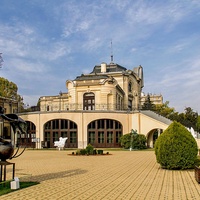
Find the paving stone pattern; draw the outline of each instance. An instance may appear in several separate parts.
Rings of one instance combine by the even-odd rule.
[[[28,177],[29,181],[39,181],[40,184],[24,189],[16,191],[0,197],[1,200],[45,200],[43,199],[53,200],[57,199],[62,200],[118,200],[133,200],[200,200],[200,186],[196,181],[194,177],[194,170],[165,170],[160,168],[156,161],[155,155],[153,151],[109,151],[113,155],[97,156],[71,156],[69,151],[37,150],[26,150],[22,156],[12,161],[16,163],[16,176],[21,177]],[[33,176],[24,176],[29,174]]]

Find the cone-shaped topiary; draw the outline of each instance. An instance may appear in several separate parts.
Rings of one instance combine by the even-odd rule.
[[[161,166],[161,167],[169,169],[186,169],[193,168],[195,164],[195,162],[197,158],[198,149],[197,144],[195,140],[191,134],[184,126],[177,122],[173,122],[158,138],[156,141],[155,146],[155,152],[157,161]]]

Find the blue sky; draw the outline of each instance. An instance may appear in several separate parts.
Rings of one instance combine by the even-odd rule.
[[[32,106],[36,104],[40,96],[51,95],[58,95],[60,91],[66,92],[65,81],[73,79],[80,74],[91,72],[94,66],[103,62],[110,63],[111,45],[111,39],[113,46],[114,62],[123,66],[130,70],[142,64],[144,71],[144,80],[145,85],[143,89],[144,93],[162,94],[164,98],[164,102],[169,100],[169,106],[174,108],[179,112],[184,112],[185,107],[190,107],[195,111],[200,112],[200,92],[199,88],[200,82],[200,0],[194,0],[108,0],[33,0],[29,1],[25,0],[1,0],[0,7],[0,50],[4,59],[3,66],[0,70],[0,76],[4,77],[18,85],[18,93],[23,96],[24,102]]]

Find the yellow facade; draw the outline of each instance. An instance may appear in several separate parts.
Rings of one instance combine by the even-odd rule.
[[[91,143],[96,147],[120,147],[119,138],[132,130],[137,130],[138,133],[146,135],[148,139],[147,145],[153,148],[154,136],[155,131],[157,131],[157,137],[161,130],[162,131],[166,129],[171,122],[167,121],[152,113],[144,112],[139,110],[141,106],[141,93],[144,85],[143,74],[143,70],[142,66],[137,67],[132,70],[128,70],[120,65],[113,63],[108,64],[102,63],[101,65],[97,65],[90,74],[83,74],[77,77],[73,80],[66,80],[66,87],[67,91],[56,96],[43,96],[39,98],[40,106],[40,111],[36,112],[22,113],[20,117],[32,124],[32,128],[38,143],[38,147],[41,148],[46,141],[48,147],[54,147],[54,141],[57,141],[59,137],[68,137],[66,147],[71,148],[83,148],[87,146],[87,144]]]
[[[3,108],[4,114],[18,113],[19,111],[19,106],[20,102],[17,101],[10,98],[0,97],[0,107]],[[11,132],[12,132],[10,124],[6,121],[0,118],[0,137],[4,138],[5,139],[11,139],[12,136]]]

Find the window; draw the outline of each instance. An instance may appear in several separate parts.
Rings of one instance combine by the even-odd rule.
[[[95,142],[95,132],[89,132],[88,135],[89,135],[88,140],[89,144],[94,144]]]
[[[103,131],[99,131],[98,134],[98,143],[104,143],[104,132]]]
[[[107,134],[107,143],[113,143],[113,132],[112,131],[108,131]]]
[[[132,84],[133,83],[129,82],[128,87],[128,91],[131,92],[132,92]]]
[[[93,121],[89,124],[88,125],[88,144],[92,144],[95,148],[116,147],[118,147],[120,146],[120,142],[119,140],[122,134],[122,124],[118,121],[110,119],[99,119]]]
[[[131,112],[132,108],[132,100],[128,100],[128,108]]]
[[[95,97],[94,93],[85,93],[83,97],[83,110],[95,110]]]
[[[77,137],[78,139],[77,130],[77,124],[70,120],[62,119],[56,119],[49,121],[44,124],[44,141],[47,142],[48,140],[49,144],[49,148],[54,148],[54,142],[59,140],[60,137],[67,137],[68,139],[66,142],[66,147],[69,148],[77,148]]]
[[[70,133],[70,143],[76,143],[77,139],[77,133],[72,131]]]

